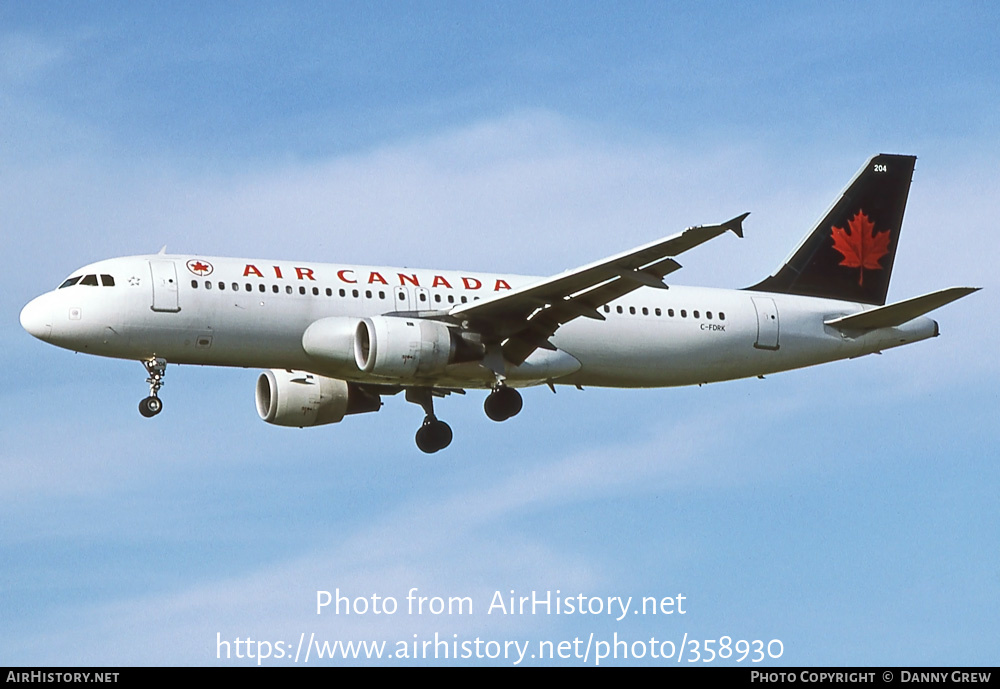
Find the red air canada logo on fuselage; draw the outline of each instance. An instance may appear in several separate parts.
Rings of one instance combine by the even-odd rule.
[[[198,276],[205,276],[209,275],[214,271],[213,266],[209,262],[197,259],[192,259],[187,262],[186,265],[189,271]]]

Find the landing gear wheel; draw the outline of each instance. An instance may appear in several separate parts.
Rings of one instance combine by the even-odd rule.
[[[142,400],[139,404],[139,410],[141,415],[147,418],[157,415],[162,409],[162,401],[157,397],[151,396]]]
[[[453,436],[452,430],[448,424],[433,417],[428,416],[421,427],[416,434],[416,444],[421,451],[430,454],[446,448],[451,443]]]
[[[484,407],[487,416],[493,421],[502,422],[518,414],[524,405],[521,395],[514,389],[503,385],[496,388],[485,400]]]

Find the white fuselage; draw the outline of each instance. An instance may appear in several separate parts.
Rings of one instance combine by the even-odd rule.
[[[111,275],[114,286],[75,284],[41,295],[24,308],[21,319],[25,329],[41,339],[74,351],[133,360],[165,359],[169,363],[300,370],[357,382],[489,389],[496,381],[496,374],[477,362],[455,364],[430,379],[389,380],[311,357],[303,347],[303,334],[310,325],[326,317],[367,317],[395,313],[424,316],[505,293],[540,280],[525,276],[229,258],[152,255],[105,260],[82,268],[72,275]],[[857,303],[754,291],[670,286],[668,290],[643,287],[599,309],[605,320],[580,317],[560,327],[550,341],[558,350],[537,349],[520,367],[510,367],[505,376],[513,386],[546,383],[620,387],[678,386],[749,377],[867,354],[937,335],[937,323],[923,316],[895,328],[882,328],[851,338],[823,322],[870,308]]]

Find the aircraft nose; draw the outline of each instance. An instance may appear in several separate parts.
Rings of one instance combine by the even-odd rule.
[[[52,322],[49,310],[41,302],[42,298],[38,297],[27,304],[22,310],[20,314],[20,322],[23,328],[29,333],[35,337],[44,341],[49,339],[51,335]]]

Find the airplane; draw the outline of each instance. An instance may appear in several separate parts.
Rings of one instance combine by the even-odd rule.
[[[520,388],[543,385],[645,388],[690,385],[753,377],[870,354],[939,335],[939,325],[925,314],[980,289],[956,286],[887,305],[886,297],[916,157],[881,153],[868,160],[817,224],[772,276],[742,290],[667,285],[664,278],[680,268],[677,256],[729,231],[742,238],[746,213],[721,224],[700,226],[551,277],[271,260],[156,254],[103,260],[77,269],[53,291],[34,298],[19,314],[23,329],[40,340],[78,352],[139,361],[146,367],[150,394],[138,404],[144,418],[161,412],[160,392],[168,363],[266,369],[256,380],[255,401],[260,418],[278,426],[309,427],[341,422],[347,415],[379,411],[383,397],[403,392],[406,401],[420,405],[426,415],[416,434],[416,446],[426,454],[442,450],[452,442],[452,429],[434,414],[434,399],[470,389],[490,390],[483,407],[489,419],[503,422],[522,411]]]

